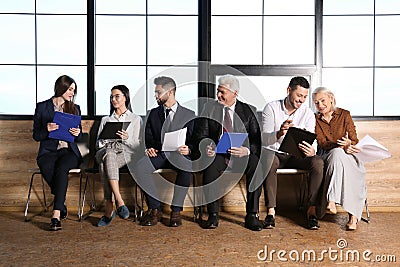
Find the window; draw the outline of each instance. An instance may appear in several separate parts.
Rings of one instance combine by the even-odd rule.
[[[65,0],[53,1],[49,0],[33,1],[24,0],[20,1],[1,1],[0,6],[0,34],[8,37],[1,40],[0,47],[0,61],[1,91],[2,97],[0,101],[0,114],[19,115],[33,115],[36,103],[50,98],[54,93],[54,82],[60,75],[67,74],[76,80],[78,87],[77,103],[81,106],[82,114],[87,114],[87,86],[86,79],[87,75],[86,62],[87,55],[86,30],[86,1],[74,0]]]
[[[211,57],[211,72],[215,83],[219,76],[228,73],[235,75],[239,78],[241,89],[239,95],[239,99],[255,106],[258,111],[262,111],[266,103],[275,100],[285,98],[286,90],[291,77],[300,75],[312,80],[312,76],[316,71],[316,36],[315,25],[316,21],[314,0],[289,0],[279,1],[269,0],[247,1],[213,0],[211,8],[212,17]]]
[[[155,97],[150,94],[154,87],[150,79],[169,69],[175,70],[171,74],[184,89],[178,89],[178,102],[191,102],[190,107],[197,112],[197,104],[192,103],[197,96],[198,14],[198,0],[181,1],[177,0],[117,0],[113,1],[101,0],[84,1],[80,0],[0,1],[0,25],[8,25],[0,28],[0,34],[7,37],[0,44],[0,89],[3,96],[0,100],[0,115],[33,115],[36,102],[45,100],[53,95],[54,82],[61,74],[67,74],[76,80],[78,88],[76,103],[81,106],[82,114],[104,115],[109,113],[109,96],[111,88],[118,84],[125,84],[131,89],[133,110],[140,115],[145,115],[147,110],[153,106]],[[95,15],[95,25],[86,25],[90,14]],[[186,74],[189,69],[191,83],[179,75],[182,71]],[[95,68],[88,68],[89,57],[95,59]],[[94,77],[94,81],[89,80],[93,85],[88,88],[88,77]],[[10,99],[19,99],[17,107]],[[88,103],[92,103],[93,108],[89,111]],[[88,99],[88,95],[93,95],[95,99]],[[88,40],[91,36],[95,36],[95,40]],[[88,33],[87,29],[95,29]]]
[[[32,115],[37,102],[47,99],[53,94],[54,83],[57,77],[63,74],[69,75],[77,81],[78,91],[76,102],[81,106],[82,114],[91,116],[109,114],[109,91],[116,84],[126,84],[131,91],[133,111],[140,115],[145,115],[147,110],[155,106],[153,78],[163,74],[171,75],[178,82],[177,95],[178,101],[197,112],[197,95],[215,97],[211,85],[203,85],[215,81],[216,76],[225,74],[227,66],[249,77],[244,80],[245,88],[253,86],[259,91],[254,98],[251,92],[241,90],[242,97],[260,110],[264,103],[281,97],[282,85],[287,83],[291,76],[301,75],[310,79],[312,88],[325,86],[333,90],[337,96],[338,105],[351,111],[352,115],[361,117],[400,116],[400,106],[394,101],[399,94],[400,52],[397,46],[400,41],[400,37],[397,33],[400,26],[400,0],[251,0],[213,0],[209,2],[196,0],[87,0],[20,0],[16,1],[0,1],[0,34],[5,37],[0,44],[0,117],[27,118],[20,115]],[[198,68],[198,57],[206,63],[204,68]],[[204,82],[197,88],[198,74]],[[18,106],[9,100],[18,99]]]
[[[212,0],[212,45],[212,64],[219,64],[242,65],[272,65],[315,64],[315,32],[314,27],[315,23],[314,0],[290,0],[280,1],[268,0],[248,1]]]
[[[375,0],[359,0],[341,1],[325,0],[323,8],[323,55],[322,84],[334,91],[337,98],[338,105],[351,111],[352,115],[365,116],[400,116],[400,107],[394,102],[398,93],[395,88],[399,86],[398,79],[400,72],[400,52],[396,45],[400,41],[400,37],[394,33],[400,25],[400,5],[398,1]]]
[[[197,104],[195,105],[188,99],[197,99],[197,84],[198,26],[198,3],[194,0],[185,1],[171,0],[114,1],[111,5],[109,0],[96,1],[96,51],[95,60],[95,115],[104,115],[109,113],[109,96],[111,88],[118,84],[124,84],[130,89],[132,110],[137,114],[145,115],[147,110],[155,107],[156,103],[154,96],[154,78],[161,75],[169,75],[177,82],[177,100],[183,105],[197,111]],[[192,83],[188,85],[188,78]],[[183,74],[189,75],[186,78]]]

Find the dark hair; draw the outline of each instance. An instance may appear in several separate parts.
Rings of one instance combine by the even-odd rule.
[[[66,100],[64,104],[63,110],[65,113],[76,114],[76,109],[74,104],[75,96],[77,93],[77,85],[74,79],[69,76],[65,75],[61,75],[63,76],[58,77],[55,83],[54,88],[54,97],[59,97],[63,95],[74,82],[75,86],[75,90],[74,95],[71,101]]]
[[[164,76],[161,76],[154,79],[154,84],[157,85],[161,85],[163,89],[171,90],[175,92],[176,90],[176,84],[174,80],[172,78]]]
[[[131,112],[132,110],[130,103],[130,96],[129,89],[124,85],[115,85],[111,90],[111,91],[115,89],[120,90],[125,97],[126,99],[125,105]],[[112,104],[112,101],[110,101],[110,115],[114,112],[114,108]]]
[[[304,88],[309,89],[310,86],[308,81],[304,77],[298,76],[297,77],[293,77],[290,81],[289,86],[292,90],[295,89],[296,86],[300,86]]]

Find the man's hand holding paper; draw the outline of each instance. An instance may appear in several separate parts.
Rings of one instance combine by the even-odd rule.
[[[186,140],[187,127],[186,129],[186,127],[184,128],[176,131],[170,132],[165,133],[164,138],[164,140],[162,146],[162,151],[175,151],[179,152],[181,151],[184,153],[188,152],[188,146],[187,149],[185,144]]]

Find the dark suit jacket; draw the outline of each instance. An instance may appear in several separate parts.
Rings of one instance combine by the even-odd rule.
[[[161,104],[161,106],[154,108],[148,113],[146,121],[145,132],[145,148],[154,148],[161,152],[162,145],[162,141],[164,132],[162,132],[162,127],[165,120],[165,115],[164,108]],[[192,136],[194,128],[194,120],[195,116],[195,112],[182,106],[178,104],[177,109],[170,126],[169,130],[170,132],[178,130],[187,127],[186,144],[191,150],[193,149],[192,140]]]
[[[48,136],[49,132],[47,130],[47,123],[52,122],[54,117],[54,107],[52,99],[47,100],[39,103],[37,103],[34,116],[33,131],[33,139],[40,142],[40,145],[37,158],[49,152],[53,152],[57,151],[58,144],[59,140],[49,138]],[[80,160],[83,159],[76,143],[69,143],[69,145],[74,153],[75,153]],[[77,115],[81,115],[80,107],[77,105],[75,105],[77,110]],[[82,130],[80,134],[80,135],[74,139],[78,142],[82,135],[82,132]],[[80,127],[82,129],[80,124],[79,128]]]
[[[234,132],[243,133],[248,133],[248,137],[243,145],[249,148],[251,154],[256,154],[259,158],[261,150],[261,133],[259,124],[256,117],[256,108],[250,105],[237,100],[236,103],[233,121]],[[217,144],[220,138],[222,132],[223,114],[223,110],[224,106],[220,104],[216,101],[212,101],[205,104],[202,112],[200,118],[196,120],[195,133],[197,148],[201,140],[205,138],[210,138]]]

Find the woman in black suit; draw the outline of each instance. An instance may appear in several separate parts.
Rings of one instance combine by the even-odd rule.
[[[79,115],[81,114],[79,106],[74,104],[74,98],[77,92],[77,86],[75,81],[67,75],[63,75],[56,80],[54,88],[54,96],[43,102],[37,103],[34,116],[33,133],[33,139],[40,142],[40,145],[37,158],[37,163],[44,178],[50,187],[54,198],[53,214],[50,225],[50,230],[56,231],[61,229],[61,220],[67,218],[67,209],[65,205],[65,201],[68,184],[68,176],[69,170],[78,167],[82,159],[82,157],[75,142],[70,142],[49,138],[49,133],[59,128],[59,125],[53,122],[55,111]],[[74,136],[76,142],[81,136],[81,125],[77,128],[70,128],[69,133]]]

